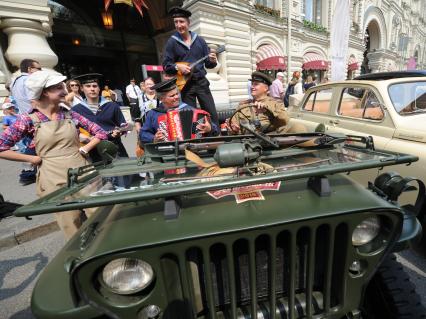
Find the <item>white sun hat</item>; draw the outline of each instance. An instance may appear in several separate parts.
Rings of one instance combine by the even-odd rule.
[[[38,100],[40,97],[43,89],[57,84],[62,82],[66,80],[66,76],[62,75],[62,74],[52,70],[42,70],[33,73],[29,75],[27,80],[26,80],[25,84],[28,90],[30,100]]]

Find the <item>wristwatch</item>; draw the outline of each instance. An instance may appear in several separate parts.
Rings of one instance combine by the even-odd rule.
[[[88,152],[82,147],[79,148],[79,153],[84,156],[87,156],[88,154]]]

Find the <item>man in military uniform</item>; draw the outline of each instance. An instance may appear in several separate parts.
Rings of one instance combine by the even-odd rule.
[[[248,133],[240,124],[245,122],[253,124],[256,130],[263,133],[301,133],[306,132],[306,128],[303,125],[297,124],[290,126],[289,123],[290,118],[285,110],[283,102],[268,96],[269,87],[272,83],[272,79],[264,73],[256,71],[252,73],[251,79],[252,83],[251,90],[252,99],[241,101],[234,116],[227,120],[226,124],[229,134],[244,134]]]

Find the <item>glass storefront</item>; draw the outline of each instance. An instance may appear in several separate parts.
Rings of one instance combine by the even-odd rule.
[[[141,64],[155,65],[162,64],[159,60],[159,54],[155,40],[156,35],[167,33],[173,29],[172,21],[167,15],[167,10],[173,5],[180,5],[182,1],[171,0],[155,1],[146,1],[150,9],[143,11],[143,18],[135,8],[125,4],[112,2],[108,10],[109,20],[105,21],[104,1],[70,0],[49,0],[48,4],[52,10],[53,20],[53,35],[49,40],[50,45],[59,58],[57,70],[70,77],[91,72],[104,74],[104,81],[113,87],[118,87],[122,89],[129,83],[129,79],[134,77],[138,81],[142,80]],[[151,19],[151,15],[156,17],[155,24]],[[160,80],[160,74],[152,74]]]

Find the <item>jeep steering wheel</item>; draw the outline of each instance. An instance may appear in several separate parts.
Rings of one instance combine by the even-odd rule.
[[[246,114],[240,111],[247,108],[255,108],[257,107],[253,104],[248,104],[238,109],[233,113],[229,119],[229,124],[231,125],[233,119],[237,113],[239,113],[247,120],[249,124],[261,133],[267,133],[272,124],[272,120],[274,119],[274,116],[272,112],[267,108],[263,108],[264,112],[265,110],[265,115],[267,116],[269,121],[269,125],[265,127],[262,127],[260,121],[257,124],[255,120],[249,118]],[[241,124],[240,126],[239,124],[240,128],[241,130]]]

